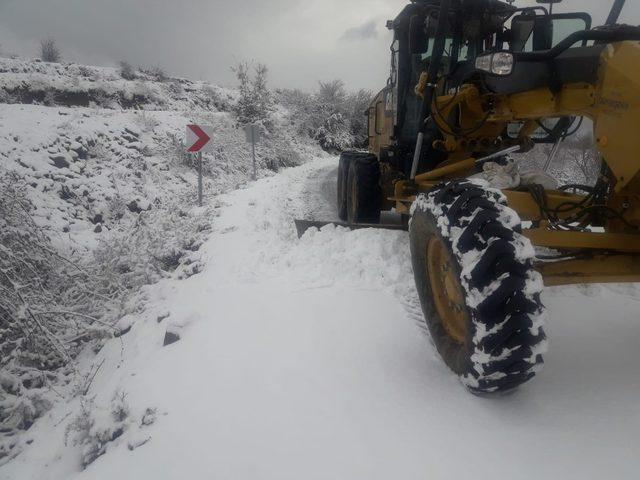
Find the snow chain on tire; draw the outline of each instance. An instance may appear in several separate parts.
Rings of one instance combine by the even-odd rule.
[[[410,231],[413,268],[424,314],[435,344],[447,364],[471,391],[478,393],[491,393],[511,390],[532,378],[543,366],[542,354],[546,352],[547,343],[543,328],[546,312],[540,300],[543,284],[542,277],[533,269],[534,249],[529,240],[521,234],[521,222],[516,212],[507,207],[505,196],[498,190],[488,188],[486,184],[478,181],[460,180],[441,185],[427,194],[420,194],[413,205]],[[457,344],[446,338],[435,308],[425,260],[427,244],[434,235],[445,243],[456,266],[465,300],[469,322],[465,344]]]

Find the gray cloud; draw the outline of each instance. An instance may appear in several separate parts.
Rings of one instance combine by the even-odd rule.
[[[341,37],[344,40],[354,41],[355,40],[363,40],[375,38],[378,36],[377,21],[371,20],[359,26],[350,28],[345,31]]]
[[[271,86],[315,89],[318,81],[342,78],[350,88],[367,88],[378,90],[384,86],[388,74],[391,34],[383,28],[384,20],[394,18],[409,0],[268,0],[68,0],[0,0],[0,43],[5,51],[27,56],[36,56],[40,39],[51,36],[57,40],[65,61],[114,66],[122,59],[136,65],[162,65],[169,74],[213,81],[222,85],[236,83],[230,67],[239,60],[256,60],[269,65]],[[603,22],[613,0],[566,0],[555,7],[558,12],[576,10],[593,12],[596,25]],[[640,23],[640,1],[628,0],[623,13],[623,21],[635,24]],[[372,18],[380,19],[380,25],[370,21],[362,22]],[[345,41],[364,38],[368,41]]]

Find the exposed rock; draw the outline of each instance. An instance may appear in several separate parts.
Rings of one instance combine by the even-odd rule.
[[[132,201],[127,205],[127,208],[133,213],[140,213],[144,211],[147,211],[151,209],[151,205],[149,201],[137,199]]]
[[[133,213],[140,213],[143,211],[138,205],[137,201],[135,200],[127,204],[127,208]]]
[[[57,168],[67,168],[71,165],[70,164],[68,160],[68,157],[64,155],[56,155],[50,157],[54,164]]]
[[[172,329],[170,330],[168,329],[165,334],[163,345],[163,346],[167,346],[177,342],[180,340],[180,336],[177,330],[178,329]]]

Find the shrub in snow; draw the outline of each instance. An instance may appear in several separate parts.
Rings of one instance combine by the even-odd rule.
[[[326,119],[321,127],[319,127],[315,134],[315,138],[323,149],[332,152],[338,152],[355,146],[355,140],[350,130],[350,126],[348,120],[340,113],[334,113]]]
[[[46,106],[54,106],[56,103],[56,96],[55,92],[51,91],[47,91],[44,97],[43,104]]]
[[[218,111],[223,112],[227,112],[231,110],[231,106],[230,99],[228,93],[225,95],[221,90],[210,85],[205,85],[202,89],[203,96],[208,103],[212,104]]]
[[[153,80],[160,82],[165,82],[168,78],[163,68],[158,65],[148,67],[139,67],[139,71]]]
[[[46,62],[57,63],[61,61],[61,53],[54,39],[50,38],[41,41],[40,48],[40,57],[42,61]]]
[[[147,133],[151,132],[159,125],[159,121],[152,115],[143,110],[141,113],[136,116],[136,124],[143,132]]]
[[[134,67],[129,63],[125,61],[121,61],[119,64],[121,77],[126,80],[134,80],[136,79],[136,75]]]
[[[368,141],[368,109],[373,99],[372,91],[361,89],[356,92],[348,95],[345,106],[351,125],[351,133],[354,137],[355,147],[360,148],[366,148]]]
[[[273,142],[273,159],[269,168],[272,170],[277,171],[282,168],[287,168],[296,166],[302,164],[302,158],[297,149],[289,142],[280,138]]]
[[[45,392],[51,393],[50,386],[71,372],[70,362],[87,342],[110,335],[98,318],[108,306],[110,298],[97,292],[94,277],[72,261],[57,254],[48,237],[33,220],[31,213],[33,206],[23,193],[27,188],[16,174],[2,174],[0,178],[0,289],[0,350],[2,357],[2,377],[0,381],[0,457],[8,456],[15,445],[12,437],[15,431],[29,428],[35,419],[47,410],[50,404]]]
[[[278,101],[292,112],[292,120],[299,135],[307,136],[317,140],[323,149],[330,151],[338,151],[351,148],[361,148],[366,146],[368,140],[367,121],[365,113],[372,99],[372,93],[366,90],[360,90],[354,93],[347,93],[343,82],[338,80],[327,82],[320,82],[318,91],[313,95],[299,90],[282,90],[278,92]]]
[[[107,238],[102,239],[94,254],[96,262],[101,272],[101,289],[108,291],[119,288],[134,290],[142,286],[169,276],[183,265],[193,264],[192,252],[198,250],[204,238],[204,233],[210,229],[204,219],[187,214],[177,202],[171,205],[166,205],[137,213],[137,220],[133,226],[116,227]]]
[[[130,412],[125,393],[121,391],[116,391],[108,408],[98,408],[93,400],[86,400],[81,403],[81,411],[67,427],[65,434],[66,443],[82,447],[82,467],[85,468],[106,452],[109,444],[122,436],[130,424]]]

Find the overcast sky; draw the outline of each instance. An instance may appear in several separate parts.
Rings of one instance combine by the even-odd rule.
[[[173,75],[208,80],[226,85],[234,83],[230,67],[239,60],[255,60],[268,64],[272,86],[314,89],[319,80],[342,78],[351,89],[364,88],[380,90],[388,75],[390,34],[385,27],[385,21],[395,17],[408,0],[109,0],[0,0],[0,41],[3,51],[28,56],[37,56],[39,39],[49,36],[56,39],[66,61],[103,65],[115,65],[121,59],[136,65],[160,65]],[[596,24],[603,23],[613,0],[566,0],[555,9],[559,11],[581,10],[592,12]],[[627,0],[622,20],[634,24],[640,24],[640,1]],[[534,0],[519,3],[534,4]]]

